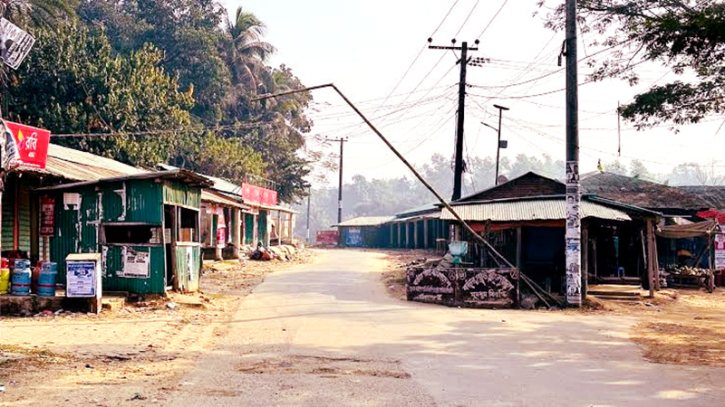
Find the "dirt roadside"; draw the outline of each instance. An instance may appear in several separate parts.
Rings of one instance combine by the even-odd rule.
[[[637,344],[646,360],[656,363],[666,363],[686,365],[696,365],[725,366],[725,288],[720,288],[711,294],[701,290],[662,290],[652,299],[646,298],[640,301],[629,303],[594,299],[590,297],[585,307],[580,310],[567,309],[559,311],[535,311],[538,312],[560,312],[578,314],[616,314],[634,316],[639,321],[629,333],[629,338]],[[386,255],[387,266],[382,274],[382,281],[391,297],[405,301],[405,282],[406,264],[423,259],[438,258],[432,251],[383,251]]]
[[[248,262],[244,264],[234,261],[205,265],[200,292],[192,295],[173,294],[167,299],[151,300],[129,305],[117,312],[103,312],[99,315],[61,313],[50,317],[16,318],[0,318],[0,406],[85,404],[90,406],[163,405],[170,392],[185,384],[179,382],[201,352],[214,347],[216,338],[224,334],[225,325],[241,302],[269,273],[295,265],[316,261],[313,251],[302,251],[291,262]]]

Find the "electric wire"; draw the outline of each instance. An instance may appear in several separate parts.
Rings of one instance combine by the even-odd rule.
[[[454,38],[458,37],[458,36],[474,12],[478,5],[480,1],[481,0],[476,0],[475,4],[474,5],[465,19],[462,25],[461,25],[459,29],[454,36]]]

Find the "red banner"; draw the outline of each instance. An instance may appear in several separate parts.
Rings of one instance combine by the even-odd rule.
[[[276,206],[278,202],[278,197],[276,191],[249,184],[242,183],[242,196],[246,204],[247,203],[259,204],[267,206]]]
[[[322,245],[338,245],[338,231],[334,230],[324,230],[322,231],[317,231],[316,238],[316,243]]]
[[[12,163],[21,167],[26,167],[44,169],[46,165],[47,155],[50,135],[50,131],[7,121],[6,123],[8,128],[13,135],[17,144],[18,150],[19,158]]]

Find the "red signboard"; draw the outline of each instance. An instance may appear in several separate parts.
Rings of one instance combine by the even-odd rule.
[[[7,126],[14,137],[17,145],[19,157],[10,164],[22,167],[42,169],[45,169],[47,156],[50,135],[50,131],[20,124],[12,122],[6,121]]]
[[[338,245],[338,231],[334,230],[324,230],[322,231],[317,231],[316,238],[316,243],[320,245]]]
[[[242,196],[246,204],[247,203],[259,204],[267,206],[275,206],[278,202],[276,191],[272,190],[249,184],[243,183],[242,186]]]
[[[47,196],[42,196],[40,199],[40,236],[54,236],[55,218],[55,198]]]

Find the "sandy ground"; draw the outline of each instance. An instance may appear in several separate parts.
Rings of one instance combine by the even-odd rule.
[[[169,392],[176,388],[184,373],[194,366],[194,360],[213,345],[218,337],[224,335],[226,325],[243,298],[271,272],[313,260],[307,251],[292,262],[249,262],[242,266],[238,261],[219,263],[206,267],[201,281],[202,291],[193,295],[172,294],[169,299],[153,300],[128,305],[120,312],[103,312],[99,315],[79,314],[29,318],[0,318],[0,383],[6,387],[0,395],[0,405],[6,406],[83,404],[93,406],[144,405],[165,405]]]
[[[725,406],[725,369],[706,366],[687,366],[650,363],[643,357],[640,349],[630,339],[630,332],[640,321],[635,314],[608,312],[562,312],[460,309],[401,301],[391,297],[380,276],[390,270],[388,254],[359,250],[332,250],[325,252],[319,265],[295,267],[272,275],[243,301],[215,349],[201,357],[191,372],[184,379],[168,405],[177,406],[423,406],[451,407],[468,406],[573,406]]]
[[[427,406],[448,407],[471,406],[598,406],[725,406],[725,369],[719,368],[722,354],[723,298],[721,291],[709,296],[696,292],[680,292],[676,301],[666,294],[646,305],[600,304],[584,311],[534,311],[461,309],[405,302],[399,265],[434,255],[429,252],[322,250],[307,264],[252,263],[240,270],[231,264],[218,264],[204,274],[202,295],[174,297],[175,309],[169,309],[164,302],[149,301],[120,313],[42,318],[7,318],[0,321],[0,382],[6,386],[0,397],[2,406],[85,404],[91,406]]]
[[[636,302],[618,302],[590,298],[583,310],[571,309],[560,311],[572,315],[587,314],[620,315],[634,318],[636,322],[628,333],[631,340],[637,344],[646,360],[657,363],[689,365],[705,365],[725,367],[725,289],[719,288],[713,293],[708,293],[704,290],[665,289],[657,293],[654,299],[646,298]],[[427,258],[438,258],[435,254],[429,251],[382,251],[388,264],[382,278],[390,297],[405,301],[405,282],[406,265]]]

